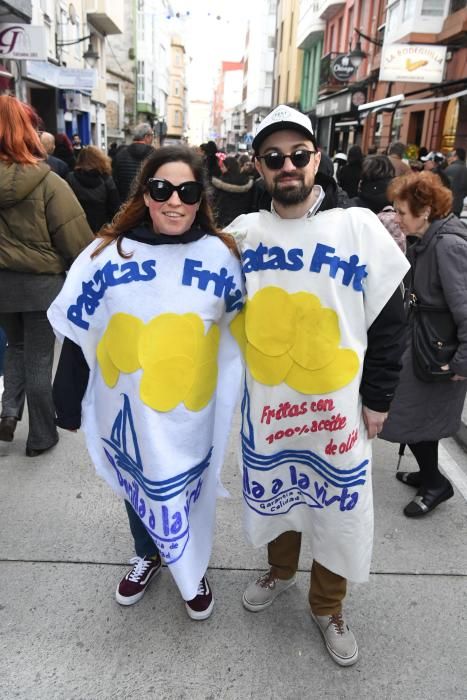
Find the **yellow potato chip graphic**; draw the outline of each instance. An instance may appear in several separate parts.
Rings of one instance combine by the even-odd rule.
[[[321,303],[319,299],[316,295],[306,292],[298,292],[296,293],[290,294],[290,298],[297,308],[298,312],[298,320],[311,309],[321,308]]]
[[[245,324],[245,306],[240,313],[236,316],[230,324],[230,329],[232,334],[240,348],[243,355],[245,355],[246,348],[247,342]]]
[[[274,286],[269,286],[258,291],[246,305],[246,334],[248,341],[258,350],[268,356],[277,356],[285,354],[294,343],[296,330],[297,310],[289,294],[282,289]]]
[[[358,372],[359,364],[358,356],[353,350],[347,349],[339,349],[332,362],[323,368],[315,370],[308,370],[294,363],[285,380],[286,384],[297,391],[304,394],[320,394],[335,391],[349,384]]]
[[[194,362],[187,357],[178,355],[170,358],[166,358],[152,364],[150,370],[145,369],[140,384],[140,397],[143,402],[155,410],[162,412],[172,411],[184,398],[194,383]]]
[[[172,358],[177,355],[194,361],[198,350],[198,342],[194,320],[177,314],[169,313],[157,316],[145,325],[140,335],[138,350],[138,355],[141,366],[145,369],[150,369],[164,359]]]
[[[293,364],[293,360],[288,353],[280,356],[271,357],[267,356],[260,352],[251,344],[247,344],[246,351],[246,361],[253,377],[256,381],[269,386],[274,386],[279,384],[284,381]]]
[[[217,361],[218,350],[220,339],[220,328],[215,324],[213,324],[206,335],[201,337],[200,344],[199,360],[203,363],[214,361]]]
[[[194,313],[186,313],[181,317],[185,320],[189,322],[195,334],[194,339],[195,339],[196,349],[193,358],[194,360],[198,354],[199,356],[200,349],[199,345],[201,340],[204,336],[205,332],[205,328],[204,323],[200,316]],[[202,357],[199,359],[203,359]]]
[[[338,350],[340,335],[337,314],[332,309],[311,307],[305,308],[300,308],[295,342],[289,351],[290,355],[297,364],[306,369],[312,370],[327,366],[333,359]]]
[[[99,366],[105,383],[111,388],[115,386],[118,380],[120,374],[118,368],[113,363],[110,358],[105,345],[105,334],[98,344],[96,350],[96,354]]]
[[[110,320],[103,338],[106,349],[109,356],[114,365],[121,371],[127,373],[131,373],[135,371],[140,367],[137,351],[139,335],[144,326],[143,322],[139,319],[129,314],[123,313],[117,313],[112,316]]]
[[[184,399],[184,403],[187,409],[193,411],[201,411],[210,401],[216,389],[218,368],[216,359],[203,363],[195,368],[194,373],[194,380],[193,385]]]

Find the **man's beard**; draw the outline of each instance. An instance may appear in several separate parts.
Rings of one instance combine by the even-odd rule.
[[[301,183],[288,188],[283,188],[279,187],[279,183],[287,180],[287,176],[283,176],[274,182],[271,192],[272,199],[285,206],[292,206],[304,202],[309,196],[312,191],[314,184],[306,185],[303,179],[302,179]],[[295,174],[293,178],[297,178]]]

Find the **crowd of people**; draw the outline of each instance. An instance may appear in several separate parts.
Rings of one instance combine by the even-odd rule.
[[[281,104],[259,123],[250,154],[224,154],[212,140],[197,149],[182,145],[155,148],[153,127],[147,122],[136,127],[131,144],[113,148],[108,155],[96,147],[45,132],[32,108],[11,96],[0,96],[0,343],[6,340],[0,440],[11,443],[27,401],[29,425],[25,455],[37,458],[55,447],[61,430],[82,430],[96,470],[123,500],[135,549],[132,567],[118,583],[114,597],[121,606],[138,603],[164,563],[169,567],[191,620],[210,617],[215,601],[207,573],[215,528],[215,505],[225,448],[238,393],[242,391],[241,461],[246,535],[254,546],[267,546],[269,569],[248,585],[241,598],[247,611],[262,612],[295,583],[302,536],[310,537],[313,551],[308,599],[312,617],[334,662],[344,667],[356,663],[359,649],[343,609],[348,581],[368,580],[373,542],[372,443],[375,437],[409,447],[419,465],[416,472],[397,471],[396,479],[417,491],[403,511],[406,517],[424,517],[453,496],[453,486],[438,468],[438,441],[457,432],[467,389],[467,229],[460,219],[467,190],[465,151],[459,146],[448,155],[420,148],[417,161],[406,161],[404,143],[392,143],[386,153],[364,153],[357,144],[331,158],[320,149],[308,116]],[[52,383],[55,335],[62,342],[57,370]]]

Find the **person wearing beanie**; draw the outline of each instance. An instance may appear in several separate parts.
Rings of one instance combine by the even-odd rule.
[[[397,384],[404,339],[404,311],[399,285],[408,269],[408,262],[373,212],[365,209],[328,207],[325,189],[318,182],[320,154],[309,117],[286,105],[279,105],[261,121],[252,142],[256,166],[272,199],[271,208],[237,217],[227,229],[235,236],[241,253],[246,287],[246,305],[231,327],[245,355],[246,368],[241,431],[245,534],[255,547],[267,545],[269,569],[245,588],[242,605],[249,611],[260,612],[296,582],[302,534],[311,539],[313,560],[308,600],[312,617],[324,639],[326,650],[337,664],[348,667],[358,660],[358,645],[343,610],[348,581],[363,582],[369,578],[373,536],[373,513],[371,479],[371,442],[382,429]],[[282,618],[279,610],[274,624]]]

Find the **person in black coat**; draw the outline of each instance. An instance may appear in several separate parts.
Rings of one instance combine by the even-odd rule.
[[[213,177],[221,177],[222,173],[217,156],[218,149],[216,143],[212,141],[208,141],[207,143],[203,143],[199,146],[203,157],[203,162],[209,182]]]
[[[55,148],[53,153],[54,157],[58,158],[66,163],[69,169],[72,170],[74,169],[76,162],[73,151],[72,143],[68,137],[65,133],[56,133],[55,136]]]
[[[147,122],[136,125],[133,134],[133,143],[127,146],[123,146],[117,149],[112,162],[112,174],[120,196],[121,201],[123,202],[130,196],[131,188],[136,176],[139,172],[145,159],[153,153],[154,149],[153,145],[154,137],[153,127]]]
[[[409,248],[408,257],[412,267],[410,287],[413,311],[410,316],[411,331],[408,335],[401,376],[387,420],[379,437],[385,440],[408,445],[417,462],[419,471],[397,471],[396,479],[418,490],[403,511],[407,517],[423,517],[454,495],[451,483],[439,470],[438,457],[438,446],[441,439],[453,436],[459,430],[467,389],[467,306],[465,302],[465,282],[467,275],[467,231],[451,212],[452,194],[433,173],[423,172],[395,179],[389,190],[401,226],[407,235],[415,237],[416,243]],[[430,381],[420,369],[414,341],[413,325],[420,313],[428,320],[434,330],[425,330],[432,344],[431,359],[437,366],[437,381]],[[457,346],[451,358],[447,361],[445,348],[450,332],[457,338]]]
[[[68,175],[67,180],[84,210],[91,230],[96,233],[101,229],[103,225],[110,222],[120,206],[120,198],[114,181],[111,175],[111,166],[110,159],[95,146],[89,146],[81,151],[74,171]]]
[[[360,146],[354,145],[349,150],[347,160],[347,164],[342,166],[338,171],[337,176],[337,180],[339,184],[347,193],[350,198],[356,196],[358,191],[358,184],[360,180],[363,160],[363,154]]]
[[[54,172],[65,180],[70,170],[67,164],[62,160],[52,155],[55,148],[55,140],[54,135],[45,131],[41,133],[40,138],[42,144],[47,154],[46,161],[52,171]]]
[[[353,206],[368,208],[376,214],[380,212],[391,203],[388,199],[387,192],[388,187],[395,176],[395,171],[391,161],[387,156],[381,155],[374,155],[365,157],[363,162],[357,195],[351,198],[349,204]]]
[[[223,174],[219,177],[213,177],[211,181],[213,192],[213,205],[216,215],[216,219],[219,227],[223,228],[233,221],[240,214],[250,213],[253,209],[253,197],[254,179],[246,174],[241,172],[238,161],[235,157],[227,156],[224,160],[221,167]]]

